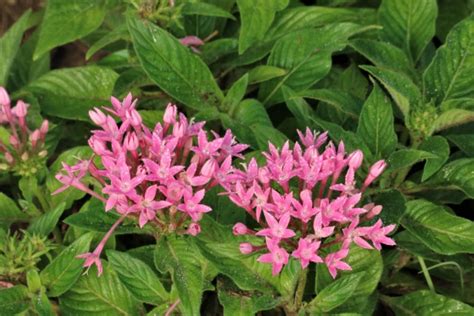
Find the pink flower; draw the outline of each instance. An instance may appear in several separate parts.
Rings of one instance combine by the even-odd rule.
[[[313,203],[310,190],[305,190],[301,191],[300,196],[302,203],[295,199],[292,200],[293,205],[295,209],[294,213],[293,211],[293,216],[296,217],[300,219],[305,223],[306,223],[314,216],[317,211],[317,209],[313,207]]]
[[[334,253],[331,253],[327,255],[324,261],[328,268],[329,272],[334,279],[337,275],[337,270],[352,270],[352,268],[346,263],[342,261],[343,259],[347,257],[349,250],[350,249],[344,248]]]
[[[269,238],[266,238],[266,245],[270,252],[262,255],[256,260],[263,263],[272,263],[272,275],[276,275],[280,272],[284,265],[288,264],[289,255],[286,250],[278,246],[278,241],[273,240]]]
[[[321,213],[318,213],[315,217],[313,223],[313,234],[314,238],[320,239],[328,237],[332,235],[334,231],[335,227],[336,226],[323,226]]]
[[[292,256],[300,260],[303,269],[308,266],[310,262],[320,263],[323,262],[322,258],[317,255],[316,253],[321,243],[320,241],[311,241],[311,239],[301,238],[298,243],[298,247],[294,252],[293,250]]]
[[[264,212],[264,216],[268,224],[269,228],[263,229],[259,231],[256,235],[259,236],[263,236],[275,238],[277,240],[286,239],[295,236],[295,232],[292,230],[287,228],[291,217],[289,213],[283,214],[278,222],[272,215],[271,216],[268,212]]]
[[[146,189],[144,196],[139,195],[132,198],[132,199],[136,204],[131,207],[131,211],[135,211],[140,213],[139,218],[139,226],[142,227],[149,221],[153,220],[156,215],[156,211],[162,209],[171,205],[171,203],[167,201],[156,201],[155,199],[157,191],[157,185],[152,185]]]
[[[97,275],[100,276],[103,272],[103,267],[100,259],[99,254],[96,254],[95,251],[91,253],[86,253],[76,256],[76,258],[82,259],[86,259],[83,265],[83,266],[87,268],[87,271],[92,265],[96,264],[98,272]]]
[[[377,250],[381,250],[381,244],[383,244],[391,246],[395,245],[395,241],[387,236],[385,236],[394,230],[396,226],[395,224],[390,225],[383,227],[382,225],[382,221],[379,219],[373,226],[360,228],[361,232],[365,233],[366,238],[370,239]]]
[[[184,194],[184,203],[178,205],[179,210],[186,213],[191,217],[193,221],[199,221],[203,213],[209,212],[212,210],[210,207],[203,204],[199,204],[204,197],[205,192],[204,188],[193,195],[185,191]]]

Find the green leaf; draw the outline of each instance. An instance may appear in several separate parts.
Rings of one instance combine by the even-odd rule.
[[[439,157],[429,152],[421,150],[413,149],[401,149],[391,154],[388,160],[389,167],[389,171],[394,171],[403,168],[411,166],[416,163],[428,159],[435,159]]]
[[[260,311],[269,310],[277,306],[280,301],[273,296],[268,294],[264,294],[256,291],[243,291],[237,287],[229,279],[220,279],[219,277],[217,285],[217,292],[219,300],[224,309],[224,316],[240,316],[255,315]]]
[[[107,257],[111,265],[117,273],[121,281],[134,297],[139,300],[154,305],[158,305],[168,301],[169,295],[156,275],[150,267],[142,261],[133,257],[126,253],[109,250],[107,252]]]
[[[223,99],[223,95],[209,69],[203,61],[175,38],[167,32],[159,27],[149,22],[141,21],[136,18],[130,17],[127,19],[129,29],[137,55],[142,66],[147,74],[158,86],[168,94],[177,100],[191,107],[199,110],[209,106],[215,106],[221,103]]]
[[[311,126],[314,123],[310,120],[314,116],[314,112],[310,105],[301,97],[296,96],[296,93],[289,88],[283,85],[282,89],[283,95],[288,109],[293,115],[297,121],[299,129],[303,130],[307,127]]]
[[[239,38],[239,54],[243,53],[256,42],[263,40],[265,34],[270,27],[273,21],[276,12],[285,8],[288,4],[289,0],[262,0],[257,2],[250,0],[237,0],[237,4],[239,8],[242,26],[241,26]]]
[[[249,82],[250,84],[254,84],[266,81],[271,79],[280,77],[285,75],[287,72],[286,70],[278,67],[266,65],[259,65],[251,70],[249,73]]]
[[[95,266],[91,268],[88,274],[81,277],[71,289],[59,298],[61,313],[68,315],[130,315],[139,315],[143,308],[133,298],[124,286],[123,286],[115,272],[110,268],[108,263],[103,260],[104,268],[104,273],[99,277]]]
[[[82,236],[69,246],[62,251],[53,261],[40,272],[41,282],[48,290],[48,296],[52,297],[56,297],[61,295],[73,287],[76,282],[79,278],[83,269],[83,260],[76,258],[79,255],[85,253],[89,250],[90,243],[92,239],[92,234],[89,233]]]
[[[249,74],[245,74],[235,82],[233,84],[229,90],[228,90],[227,94],[224,99],[223,103],[223,107],[224,109],[228,109],[231,113],[235,107],[240,103],[244,97],[247,90],[249,78]]]
[[[378,205],[382,205],[383,209],[379,216],[383,221],[384,224],[399,224],[400,220],[404,213],[406,208],[405,204],[406,200],[405,196],[397,190],[390,190],[378,194],[374,197],[373,202]]]
[[[313,99],[324,102],[335,108],[338,111],[345,114],[354,119],[358,119],[362,106],[362,100],[361,100],[349,93],[336,89],[313,89],[307,90],[295,94],[299,97]]]
[[[436,186],[443,187],[446,189],[455,189],[459,190],[463,192],[472,199],[474,196],[474,159],[458,159],[447,164],[438,171],[426,184],[432,186]]]
[[[31,293],[31,299],[32,311],[34,311],[37,315],[44,316],[54,316],[57,314],[54,312],[54,308],[53,305],[48,298],[44,290],[42,290],[36,293]]]
[[[15,315],[23,312],[28,309],[30,299],[28,295],[28,290],[25,286],[21,285],[17,285],[10,288],[0,290],[0,314],[5,316],[10,315]]]
[[[351,23],[340,23],[338,24],[332,24],[316,30],[311,29],[307,29],[289,34],[278,40],[273,47],[270,55],[268,59],[267,65],[278,67],[287,70],[287,75],[263,83],[259,92],[259,98],[266,104],[274,104],[282,99],[280,88],[285,85],[298,92],[308,88],[317,82],[329,73],[332,64],[331,57],[332,53],[343,49],[351,36],[373,29],[373,26],[363,26]]]
[[[379,20],[383,27],[381,34],[382,39],[388,41],[404,50],[414,63],[418,60],[427,45],[432,39],[435,34],[435,25],[437,14],[437,7],[436,0],[419,0],[415,1],[407,0],[384,0],[379,8],[378,14]]]
[[[474,70],[474,57],[472,54],[474,47],[474,18],[470,17],[457,24],[449,33],[445,44],[438,49],[435,56],[423,76],[424,90],[428,101],[432,100],[438,105],[446,100],[474,96],[474,80],[471,74]]]
[[[350,46],[366,58],[376,66],[383,68],[390,68],[404,73],[410,75],[413,71],[407,56],[401,49],[387,42],[380,41],[369,39],[357,39],[350,41]]]
[[[390,306],[397,316],[426,315],[472,315],[474,312],[474,308],[459,301],[437,294],[427,290],[421,290],[398,297],[389,297],[385,296],[381,299]]]
[[[46,114],[67,119],[76,119],[88,121],[88,111],[95,106],[101,106],[105,103],[108,103],[114,87],[115,82],[118,77],[117,73],[108,68],[93,66],[88,66],[84,67],[70,68],[54,70],[46,74],[34,81],[25,88],[32,92],[38,99],[41,106],[41,110]]]
[[[424,151],[429,152],[437,156],[437,158],[427,159],[425,166],[423,170],[422,178],[422,182],[423,182],[430,178],[434,174],[445,164],[449,157],[450,151],[449,145],[446,139],[441,136],[434,136],[427,139],[421,144],[419,148]]]
[[[362,69],[368,72],[378,80],[387,90],[397,105],[405,120],[408,118],[410,110],[417,107],[421,100],[421,94],[418,88],[408,76],[402,73],[386,68],[379,68],[371,66],[361,66]]]
[[[29,19],[31,15],[31,10],[27,10],[8,30],[0,39],[0,60],[2,61],[0,64],[0,86],[6,86],[8,76],[12,65],[19,48],[24,32],[28,29],[29,25]]]
[[[235,52],[238,46],[238,41],[234,38],[224,38],[220,39],[205,43],[202,47],[201,52],[201,56],[204,61],[208,64],[212,64],[218,60],[222,57]]]
[[[81,228],[96,232],[107,232],[110,228],[120,217],[119,215],[111,211],[106,212],[103,203],[95,199],[92,199],[84,210],[78,213],[73,214],[65,219],[64,223],[72,226]],[[146,229],[141,229],[136,225],[136,221],[128,220],[127,219],[117,227],[114,231],[115,234],[142,234],[147,233]]]
[[[359,122],[357,130],[357,135],[360,136],[370,149],[376,158],[374,159],[386,157],[394,151],[397,144],[397,136],[394,129],[394,120],[391,103],[389,99],[384,93],[378,85],[379,84],[374,83],[373,90],[364,104],[359,118]]]
[[[34,55],[34,59],[38,58],[46,52],[56,47],[73,41],[89,34],[95,30],[101,25],[106,13],[105,2],[101,0],[93,3],[86,0],[71,0],[67,1],[61,0],[49,0],[46,7],[46,11],[44,15],[40,30],[39,40]]]
[[[361,279],[352,293],[352,297],[363,296],[369,296],[376,288],[382,275],[383,267],[382,257],[379,251],[364,249],[354,245],[351,246],[348,257],[344,261],[350,265],[352,269],[351,271],[342,271],[338,272],[338,279],[340,279],[351,275],[365,273],[371,277]],[[330,275],[325,265],[321,264],[316,267],[317,270],[316,287],[317,292],[321,292],[335,281]]]
[[[234,16],[225,10],[217,6],[208,3],[202,2],[186,2],[181,9],[181,13],[184,15],[197,15],[201,16],[220,17],[226,18],[230,19],[235,20]]]
[[[7,228],[10,224],[15,222],[20,221],[24,222],[28,220],[27,214],[21,211],[13,200],[3,193],[0,192],[0,219],[1,227]]]
[[[436,119],[433,124],[433,128],[434,132],[439,132],[446,129],[474,121],[474,111],[470,111],[462,109],[449,109],[439,115]]]
[[[128,35],[128,30],[126,26],[127,25],[120,25],[120,26],[116,28],[110,32],[107,33],[93,44],[94,45],[90,46],[86,54],[86,60],[88,60],[96,53],[108,45],[118,41],[121,40],[127,39]]]
[[[439,39],[443,42],[445,42],[448,32],[459,22],[465,18],[467,18],[471,12],[471,11],[467,2],[463,0],[439,0],[438,2],[439,12],[437,20],[436,30],[436,34]]]
[[[441,254],[450,255],[458,253],[474,253],[474,224],[469,220],[450,214],[442,207],[425,200],[413,200],[406,203],[407,209],[400,223],[409,231],[423,242],[427,246],[434,251]]]
[[[451,135],[446,135],[449,141],[450,141],[455,144],[458,148],[466,154],[471,157],[474,157],[474,135],[468,134],[453,134]]]
[[[351,274],[338,279],[329,285],[319,292],[315,299],[314,299],[309,303],[308,308],[310,312],[328,312],[342,304],[350,298],[353,294],[357,288],[362,278],[367,273],[363,272]]]
[[[38,234],[42,236],[47,236],[53,231],[65,209],[66,203],[62,202],[53,209],[46,212],[33,220],[27,230],[28,232]]]
[[[179,307],[183,314],[188,315],[200,315],[200,309],[202,297],[202,293],[204,289],[204,277],[200,262],[201,258],[195,246],[188,240],[182,237],[172,236],[164,237],[159,240],[155,249],[155,266],[162,272],[167,271],[171,273],[174,285],[176,286],[181,303]]]

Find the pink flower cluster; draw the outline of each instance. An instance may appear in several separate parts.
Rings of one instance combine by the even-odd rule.
[[[318,135],[307,129],[305,134],[298,132],[302,146],[297,142],[292,150],[287,141],[280,150],[269,144],[269,152],[263,154],[266,159],[265,165],[259,167],[255,159],[243,165],[243,170],[235,170],[223,185],[233,203],[243,208],[263,227],[256,231],[241,223],[237,223],[232,230],[235,235],[253,235],[265,238],[265,245],[258,246],[243,242],[240,246],[240,252],[247,254],[267,248],[268,252],[259,257],[258,261],[272,264],[273,275],[277,275],[288,262],[290,255],[299,261],[304,269],[312,262],[326,264],[331,275],[335,277],[338,270],[348,270],[352,268],[343,260],[349,255],[349,247],[353,243],[363,248],[380,250],[382,244],[392,245],[396,243],[386,235],[394,229],[395,225],[383,226],[381,219],[371,226],[360,225],[370,220],[381,212],[382,206],[371,203],[359,207],[364,190],[383,172],[386,166],[385,161],[378,161],[371,167],[360,189],[357,185],[355,175],[362,164],[364,154],[359,150],[347,155],[342,141],[337,148],[330,142],[322,151],[321,147],[327,142],[327,133]],[[327,254],[324,258],[319,250],[333,245],[340,245],[337,251]]]
[[[0,163],[0,169],[13,171],[20,175],[32,175],[39,171],[43,166],[47,155],[44,144],[49,125],[47,120],[44,120],[39,128],[32,131],[28,127],[26,119],[29,105],[20,99],[12,109],[9,95],[3,87],[0,87],[0,124],[7,124],[10,132],[9,142],[6,144],[0,140],[0,152],[4,161]]]
[[[194,122],[178,111],[175,105],[168,104],[163,117],[163,123],[157,123],[152,130],[143,124],[141,116],[135,107],[136,102],[130,94],[121,102],[112,96],[112,107],[105,107],[103,111],[97,108],[89,112],[90,119],[101,128],[93,131],[88,143],[96,156],[100,158],[100,163],[95,163],[93,158],[82,161],[73,166],[64,165],[64,172],[55,177],[64,185],[54,193],[58,193],[71,186],[88,193],[104,202],[106,212],[114,208],[122,216],[106,235],[95,251],[81,256],[86,259],[85,266],[97,265],[101,274],[101,268],[99,256],[108,237],[126,216],[138,218],[140,228],[149,222],[162,232],[185,233],[195,235],[200,232],[199,221],[204,213],[211,211],[210,207],[202,203],[206,191],[221,181],[225,181],[230,171],[233,156],[241,157],[240,153],[246,149],[246,145],[236,144],[232,134],[229,129],[222,138],[213,132],[211,137],[203,128],[205,122]],[[101,186],[94,192],[85,184],[83,177],[87,174],[92,176]]]

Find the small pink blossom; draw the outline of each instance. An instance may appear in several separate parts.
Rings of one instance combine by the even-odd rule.
[[[295,232],[292,230],[287,228],[291,217],[289,213],[283,214],[278,222],[273,216],[266,212],[264,212],[264,216],[270,228],[262,229],[255,235],[260,236],[264,236],[268,237],[275,238],[275,240],[286,239],[295,236]]]
[[[266,238],[266,243],[267,247],[270,252],[266,254],[261,255],[257,260],[263,263],[272,263],[272,274],[275,275],[279,274],[285,264],[286,265],[288,262],[289,256],[288,252],[284,249],[278,246],[278,242],[269,238]]]
[[[306,268],[309,264],[311,262],[319,263],[323,262],[322,258],[317,255],[316,253],[320,246],[321,242],[319,241],[312,241],[309,239],[301,238],[298,243],[298,247],[294,252],[293,250],[292,256],[300,260],[302,268]]]
[[[350,249],[345,248],[333,253],[329,253],[331,254],[327,255],[324,261],[328,268],[329,272],[334,279],[337,275],[337,270],[344,270],[342,271],[352,270],[352,268],[347,264],[348,263],[341,261],[347,257],[349,250]]]

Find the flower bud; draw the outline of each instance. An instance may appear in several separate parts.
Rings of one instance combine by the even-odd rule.
[[[253,252],[253,248],[252,244],[248,243],[241,243],[239,247],[240,252],[243,254],[249,254]]]
[[[16,136],[12,135],[11,135],[9,139],[9,141],[12,146],[16,148],[19,144],[19,141]]]
[[[26,117],[28,105],[26,103],[21,100],[20,99],[17,103],[17,104],[12,110],[12,111],[17,117],[22,118]]]
[[[139,145],[139,141],[135,133],[134,132],[130,132],[132,133],[129,133],[125,136],[124,143],[125,148],[129,151],[136,151]]]
[[[370,167],[369,173],[367,177],[364,182],[364,187],[366,187],[370,185],[376,178],[380,176],[385,169],[387,165],[385,161],[383,160],[379,160]]]
[[[354,170],[359,168],[361,166],[363,159],[363,154],[361,150],[357,150],[350,155],[348,164],[350,168],[354,169]]]
[[[6,163],[13,164],[14,160],[14,159],[10,152],[5,152],[4,157],[5,155],[5,160],[8,162]]]
[[[137,127],[139,127],[142,123],[142,119],[139,113],[134,109],[133,109],[128,113],[128,117],[132,126]]]
[[[193,236],[195,236],[197,235],[201,232],[201,228],[199,224],[197,223],[191,223],[188,228],[187,231],[187,233]]]
[[[248,229],[247,228],[245,224],[241,223],[236,223],[233,227],[233,234],[237,236],[239,235],[243,235],[247,234]]]
[[[47,156],[47,150],[43,150],[39,152],[38,155],[40,158],[43,158]]]
[[[31,143],[32,147],[36,147],[38,140],[40,140],[41,134],[39,129],[36,129],[30,134],[29,139]]]
[[[10,101],[11,102],[8,94],[4,87],[1,87],[0,85],[0,105],[10,105]]]
[[[49,129],[49,124],[48,120],[44,120],[41,125],[40,128],[40,132],[43,138],[44,137],[47,133]]]
[[[182,45],[187,46],[199,46],[204,45],[204,41],[202,41],[199,37],[195,36],[187,36],[185,37],[184,37],[179,40]]]
[[[176,105],[169,103],[164,113],[163,120],[164,123],[169,124],[174,124],[176,121],[177,109]]]
[[[98,108],[94,108],[94,110],[90,110],[89,112],[89,116],[91,119],[95,124],[100,126],[106,123],[107,118],[105,114],[100,110]]]
[[[215,172],[216,167],[216,163],[214,159],[208,159],[204,164],[201,169],[201,175],[202,175],[209,178],[213,176]]]
[[[377,205],[373,207],[372,207],[370,211],[367,213],[366,217],[369,219],[371,219],[378,215],[382,210],[382,205]]]

